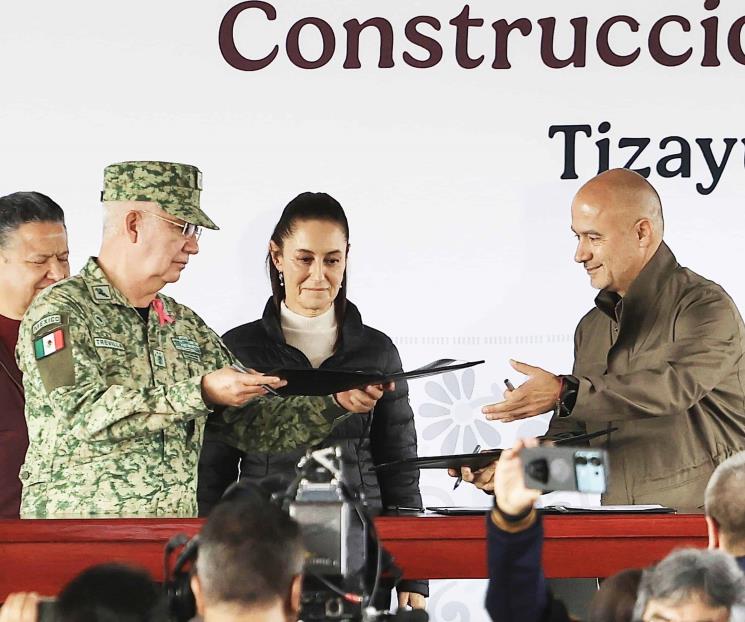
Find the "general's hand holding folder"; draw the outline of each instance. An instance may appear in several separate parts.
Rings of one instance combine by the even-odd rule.
[[[385,384],[398,381],[425,377],[468,368],[484,363],[484,361],[460,362],[450,359],[440,359],[411,371],[388,374],[378,371],[299,368],[300,369],[284,368],[268,370],[264,373],[287,380],[287,385],[276,391],[281,396],[301,395],[316,396],[329,395],[374,384]]]

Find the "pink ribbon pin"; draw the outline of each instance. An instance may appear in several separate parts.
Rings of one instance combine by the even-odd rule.
[[[151,302],[151,306],[156,313],[159,321],[159,325],[162,326],[173,323],[176,320],[168,314],[161,299],[156,298]]]

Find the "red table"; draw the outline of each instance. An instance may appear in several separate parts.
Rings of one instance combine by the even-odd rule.
[[[162,578],[163,547],[169,538],[177,533],[196,534],[202,523],[199,519],[89,519],[85,520],[44,520],[0,521],[0,603],[10,591],[32,590],[51,595],[81,570],[95,563],[115,561],[129,562],[146,568],[158,579]],[[703,515],[601,515],[546,516],[545,524],[544,564],[547,576],[556,578],[608,576],[624,568],[645,566],[663,557],[674,548],[684,546],[706,547],[706,528]],[[379,536],[409,578],[486,578],[485,522],[482,516],[429,516],[381,517],[376,520]]]

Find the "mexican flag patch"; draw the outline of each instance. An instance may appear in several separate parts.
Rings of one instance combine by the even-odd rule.
[[[35,340],[34,345],[35,358],[38,360],[44,358],[61,350],[65,347],[64,334],[62,328],[55,331]]]

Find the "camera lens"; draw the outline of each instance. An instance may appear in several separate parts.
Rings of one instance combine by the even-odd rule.
[[[549,474],[549,469],[547,461],[544,459],[539,459],[528,464],[526,470],[529,476],[539,482],[544,483],[548,482]]]
[[[336,598],[326,601],[325,608],[325,613],[327,617],[332,618],[340,618],[343,613],[343,606],[342,602],[340,598]]]

